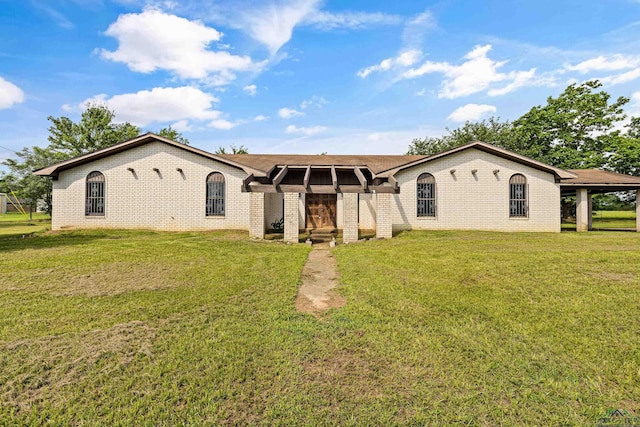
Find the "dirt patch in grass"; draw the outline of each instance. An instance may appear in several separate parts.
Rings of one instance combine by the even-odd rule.
[[[346,301],[335,289],[338,284],[338,273],[336,261],[328,247],[319,247],[311,251],[303,269],[301,274],[302,284],[299,289],[296,301],[296,309],[301,312],[317,315],[322,313],[332,308],[338,308],[344,306]]]
[[[133,321],[123,324],[119,324],[107,329],[99,329],[81,333],[13,341],[0,344],[0,394],[1,404],[14,407],[20,410],[28,410],[33,404],[64,405],[65,388],[76,388],[79,383],[109,378],[111,374],[126,368],[136,357],[152,357],[152,344],[156,334],[154,329],[139,321]]]
[[[133,291],[154,290],[172,288],[184,285],[184,281],[177,279],[171,266],[158,263],[115,262],[105,266],[95,266],[95,268],[87,268],[80,272],[76,270],[70,269],[64,267],[43,269],[34,271],[28,281],[20,283],[13,280],[4,283],[0,282],[0,290],[18,290],[38,288],[59,296],[74,296],[78,295],[90,297],[101,296],[111,296]]]

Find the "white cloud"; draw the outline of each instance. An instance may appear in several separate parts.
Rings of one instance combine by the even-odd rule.
[[[367,67],[362,69],[357,72],[358,76],[364,79],[374,72],[386,71],[400,67],[408,67],[413,65],[421,58],[422,54],[419,50],[408,50],[402,52],[396,57],[384,59],[378,64]]]
[[[269,119],[270,118],[264,115],[257,115],[253,120],[257,122],[265,121]]]
[[[0,77],[0,110],[9,108],[16,104],[24,102],[24,93],[19,87],[12,83]]]
[[[209,127],[210,127],[221,130],[229,130],[236,126],[236,123],[233,123],[227,120],[221,119],[220,119],[212,121],[213,122],[209,123]]]
[[[174,88],[155,88],[132,93],[116,95],[110,98],[102,94],[86,100],[81,104],[96,103],[105,105],[117,113],[116,118],[118,122],[129,122],[138,126],[145,126],[151,123],[179,122],[183,120],[217,120],[221,115],[220,111],[212,109],[212,104],[218,102],[217,98],[196,88],[186,86]]]
[[[248,95],[253,96],[255,96],[257,93],[257,86],[254,84],[250,84],[252,85],[247,85],[243,87],[243,91],[245,91]]]
[[[297,116],[301,116],[305,114],[304,113],[296,110],[295,109],[285,108],[278,109],[278,113],[279,117],[286,119],[292,118]]]
[[[188,120],[183,119],[176,122],[171,125],[172,128],[180,132],[188,131],[192,131],[194,129],[193,128],[188,121]]]
[[[396,15],[392,15],[383,13],[351,12],[334,13],[323,11],[315,11],[304,18],[303,23],[325,30],[330,30],[340,28],[346,28],[353,29],[364,28],[376,25],[393,25],[402,23],[402,18]]]
[[[487,90],[491,85],[501,82],[508,82],[508,85],[500,89],[491,90],[493,96],[507,93],[519,87],[529,84],[534,84],[535,68],[528,71],[514,71],[507,73],[502,73],[498,71],[508,61],[494,61],[486,56],[491,49],[491,45],[478,46],[464,56],[465,61],[460,65],[453,65],[446,62],[439,62],[427,61],[419,67],[408,70],[403,73],[402,77],[408,79],[419,77],[431,73],[442,73],[445,77],[438,95],[439,97],[452,99]]]
[[[577,71],[583,74],[593,71],[617,71],[640,66],[640,56],[627,56],[619,54],[615,54],[608,57],[603,55],[583,61],[575,65],[565,65],[564,69],[571,71]]]
[[[301,134],[307,136],[314,135],[326,131],[328,128],[324,126],[302,127],[297,127],[294,125],[290,125],[285,128],[285,133],[290,134]]]
[[[631,101],[629,105],[628,111],[627,111],[630,116],[640,116],[640,91],[633,93],[630,98]]]
[[[470,103],[458,108],[449,115],[447,119],[455,122],[459,122],[474,121],[479,119],[488,113],[496,113],[496,107],[491,105],[485,104],[476,104]]]
[[[304,110],[305,109],[312,106],[317,106],[315,107],[321,108],[322,106],[327,104],[328,102],[324,97],[318,96],[313,96],[310,100],[305,100],[300,104],[300,108]]]
[[[192,21],[154,9],[145,9],[142,13],[120,15],[116,21],[110,25],[105,34],[118,39],[118,47],[116,51],[99,50],[101,56],[112,61],[125,63],[133,71],[147,73],[160,69],[166,70],[184,79],[201,79],[212,85],[224,85],[235,78],[235,72],[244,71],[255,71],[261,69],[264,63],[255,64],[250,57],[233,55],[225,51],[213,51],[207,48],[211,42],[219,41],[223,34],[199,21]]]
[[[427,33],[437,27],[436,21],[432,13],[428,10],[409,20],[405,25],[402,37],[405,48],[421,49],[421,48]]]
[[[357,11],[331,12],[320,10],[323,0],[281,0],[277,2],[270,2],[265,5],[257,6],[260,2],[253,2],[249,8],[238,16],[228,20],[230,25],[245,31],[255,40],[267,47],[271,55],[275,55],[291,38],[296,27],[307,26],[327,31],[340,28],[353,29],[367,28],[374,26],[399,24],[403,20],[399,16],[376,12],[361,12]]]
[[[251,37],[258,41],[267,47],[273,56],[279,49],[291,39],[294,27],[298,25],[306,16],[316,11],[320,3],[320,0],[290,0],[278,5],[272,4],[259,8],[252,8],[252,12],[245,14],[242,19],[244,27]]]
[[[614,85],[626,83],[634,80],[640,78],[640,67],[635,69],[634,69],[627,72],[616,75],[607,76],[598,78],[603,84]]]

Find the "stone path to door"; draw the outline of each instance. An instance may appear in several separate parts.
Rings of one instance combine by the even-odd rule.
[[[332,254],[328,243],[314,245],[304,266],[302,272],[302,284],[299,288],[295,306],[298,311],[314,315],[318,315],[331,308],[343,307],[346,301],[335,289],[338,284],[338,273],[336,261]]]

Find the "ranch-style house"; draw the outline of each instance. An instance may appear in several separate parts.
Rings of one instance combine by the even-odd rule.
[[[263,238],[272,223],[284,220],[284,241],[297,243],[300,230],[317,229],[341,229],[344,243],[357,241],[361,229],[374,230],[378,238],[391,238],[394,232],[407,229],[444,230],[465,229],[511,232],[559,232],[561,225],[561,195],[577,195],[576,221],[578,231],[591,230],[591,194],[635,189],[637,200],[640,193],[640,178],[598,170],[564,170],[482,142],[475,142],[432,156],[398,155],[308,155],[214,154],[149,133],[133,139],[35,171],[39,175],[53,179],[53,200],[52,229],[57,230],[71,228],[138,228],[164,230],[248,229],[251,238]]]

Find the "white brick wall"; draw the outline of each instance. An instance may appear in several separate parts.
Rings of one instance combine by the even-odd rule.
[[[284,193],[284,242],[298,243],[299,239],[298,235],[299,233],[299,225],[298,221],[299,211],[299,197],[298,193]]]
[[[553,175],[473,148],[399,172],[396,176],[400,185],[400,194],[394,195],[392,214],[394,229],[470,229],[504,231],[535,231],[560,232],[560,193],[559,184],[555,184]],[[529,199],[529,216],[524,219],[509,218],[509,178],[516,173],[521,173],[527,178]],[[432,173],[436,180],[436,217],[417,217],[416,190],[416,179],[424,172]],[[450,169],[456,169],[455,175],[450,173]],[[475,176],[470,172],[477,169]],[[495,169],[500,171],[496,174],[492,173]]]
[[[250,229],[250,193],[242,193],[241,186],[246,174],[241,170],[159,142],[152,142],[60,173],[58,181],[54,181],[52,228],[142,228],[168,230]],[[385,225],[390,222],[394,229],[477,229],[507,231],[560,231],[560,192],[553,175],[474,149],[470,149],[397,173],[401,191],[398,195],[362,194],[356,198],[354,210],[346,195],[338,197],[338,223],[342,226],[347,215],[360,211],[359,228],[377,228],[379,237],[390,237],[391,228]],[[283,216],[283,200],[290,200],[290,229],[284,238],[297,242],[297,230],[305,226],[305,198],[296,193],[264,195],[262,221],[266,227]],[[85,217],[85,178],[91,171],[101,171],[105,176],[106,208],[104,217]],[[436,179],[437,207],[435,218],[418,218],[416,211],[416,179],[422,172],[430,172]],[[529,217],[525,219],[508,218],[509,178],[515,173],[521,173],[527,177],[529,192]],[[206,176],[213,171],[221,172],[225,178],[225,217],[209,217],[205,216]],[[128,171],[129,166],[135,170],[135,175]],[[156,173],[152,168],[159,168],[160,174]],[[500,171],[496,176],[492,171],[496,169]],[[457,169],[453,176],[450,169]],[[389,213],[383,210],[388,205]],[[475,176],[470,172],[477,169]]]
[[[249,212],[250,226],[249,230],[250,238],[259,239],[263,239],[265,230],[265,193],[252,193],[250,195],[250,205]]]
[[[52,228],[138,228],[170,230],[249,229],[249,193],[241,193],[242,179],[246,176],[244,171],[160,142],[152,142],[60,173],[58,180],[53,182],[53,209]],[[105,176],[106,208],[104,217],[85,217],[85,181],[87,174],[93,171],[101,171]],[[225,217],[206,217],[206,176],[213,171],[221,172],[225,178]],[[129,171],[128,167],[134,168],[135,176]],[[158,167],[161,176],[152,169]],[[175,168],[182,168],[183,174],[179,173]]]
[[[348,243],[358,241],[358,193],[347,193],[343,195],[343,212],[344,216],[343,227],[343,242]]]

